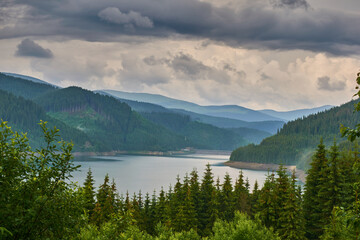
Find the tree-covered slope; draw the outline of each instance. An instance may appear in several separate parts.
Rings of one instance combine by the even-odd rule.
[[[191,118],[187,115],[183,115],[174,113],[164,112],[153,112],[151,113],[141,113],[144,117],[155,123],[162,125],[180,135],[184,136],[185,139],[191,143],[191,146],[204,149],[229,150],[233,149],[239,146],[243,146],[248,143],[246,140],[239,135],[227,129],[220,128],[207,124],[191,120]]]
[[[112,97],[99,94],[76,87],[68,87],[70,88],[60,89],[48,94],[43,95],[34,101],[41,106],[53,117],[67,123],[67,124],[80,130],[87,134],[90,138],[95,139],[103,144],[102,149],[106,151],[115,150],[171,150],[178,149],[188,146],[187,141],[182,137],[177,135],[163,127],[152,123],[145,119],[135,112],[126,104],[120,102]]]
[[[56,127],[61,130],[61,136],[67,141],[73,141],[76,150],[88,150],[86,151],[94,150],[94,141],[89,138],[86,134],[74,128],[68,126],[62,122],[47,115],[45,111],[39,106],[33,102],[4,91],[0,90],[0,118],[4,121],[8,121],[13,127],[13,128],[19,132],[29,133],[29,141],[33,147],[39,147],[41,141],[42,143],[42,132],[38,124],[40,120],[47,121],[49,127]]]
[[[341,124],[346,126],[353,127],[360,121],[360,113],[353,113],[354,104],[354,100],[341,106],[332,108],[332,109],[287,123],[279,132],[279,133],[263,140],[260,145],[256,145],[252,144],[247,146],[238,148],[232,152],[230,159],[232,161],[257,162],[262,163],[272,163],[297,164],[302,158],[306,154],[310,151],[313,151],[314,147],[318,144],[321,138],[323,138],[325,144],[330,145],[334,140],[335,137],[338,142],[344,141],[341,138],[339,129]]]
[[[33,99],[42,95],[53,91],[57,89],[56,87],[48,84],[38,83],[28,80],[21,78],[5,75],[7,74],[0,73],[0,89],[11,93],[17,96],[21,96],[24,98],[29,99]]]
[[[173,115],[174,120],[173,124],[181,122],[184,115],[189,116],[190,119],[186,118],[188,122],[199,122],[198,126],[203,129],[198,131],[205,131],[204,125],[199,124],[200,123],[209,124],[219,128],[227,128],[227,131],[231,131],[242,138],[247,141],[242,141],[234,146],[237,147],[245,144],[245,142],[252,143],[260,143],[261,140],[274,134],[281,128],[284,122],[280,121],[249,122],[234,119],[210,116],[196,113],[180,109],[168,109],[159,105],[114,97],[120,101],[126,103],[134,110],[147,117],[151,116],[150,120],[157,120],[154,122],[169,128],[169,117]],[[224,144],[226,149],[233,149],[234,143],[228,144],[226,140]],[[104,95],[112,95],[102,91],[94,91]],[[177,129],[172,129],[176,131],[182,135],[182,133]],[[208,130],[214,130],[214,128],[207,127]],[[163,113],[169,113],[167,114],[161,114]],[[159,119],[163,117],[165,119]],[[184,132],[184,129],[180,130]]]

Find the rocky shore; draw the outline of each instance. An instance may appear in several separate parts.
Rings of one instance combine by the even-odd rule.
[[[224,165],[235,168],[240,169],[257,170],[266,171],[276,171],[280,165],[276,164],[253,163],[251,162],[240,162],[229,161],[224,163]],[[290,172],[294,171],[295,169],[295,174],[298,179],[304,183],[305,183],[306,177],[307,174],[302,170],[295,167],[297,166],[291,165],[284,165],[285,168]]]

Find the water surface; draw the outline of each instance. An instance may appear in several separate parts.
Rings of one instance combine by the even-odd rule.
[[[211,165],[212,171],[214,175],[214,181],[219,177],[221,182],[227,172],[235,182],[239,175],[239,169],[234,169],[222,164],[230,159],[228,155],[203,155],[193,154],[195,155],[170,156],[146,156],[130,155],[108,156],[79,157],[75,159],[75,164],[81,164],[80,170],[73,174],[73,181],[77,182],[82,186],[90,166],[95,180],[95,185],[98,186],[102,184],[107,172],[109,175],[110,179],[114,178],[119,194],[125,194],[127,190],[131,194],[140,190],[143,193],[149,192],[151,195],[155,189],[157,193],[163,187],[167,191],[170,185],[175,186],[177,174],[182,180],[186,173],[190,173],[193,169],[197,169],[201,181],[207,162]],[[248,178],[252,189],[256,179],[261,187],[266,177],[267,172],[263,171],[243,170],[244,176]]]

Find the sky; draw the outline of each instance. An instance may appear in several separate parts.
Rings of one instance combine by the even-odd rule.
[[[339,105],[352,99],[354,93],[356,74],[360,69],[360,0],[162,0],[0,0],[0,71],[29,75],[62,87],[78,86],[91,90],[108,89],[132,92],[141,92],[159,94],[204,105],[217,105],[234,104],[254,109],[273,109],[282,111],[326,105]]]

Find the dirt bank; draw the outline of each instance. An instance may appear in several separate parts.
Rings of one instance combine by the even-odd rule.
[[[255,170],[268,171],[266,170],[272,171],[276,171],[280,165],[276,164],[253,163],[249,162],[238,162],[228,161],[223,164],[233,168],[242,169]],[[284,165],[284,167],[288,169],[289,172],[295,170],[295,174],[298,179],[304,183],[305,183],[306,175],[305,171],[296,168],[296,166],[292,165]]]

